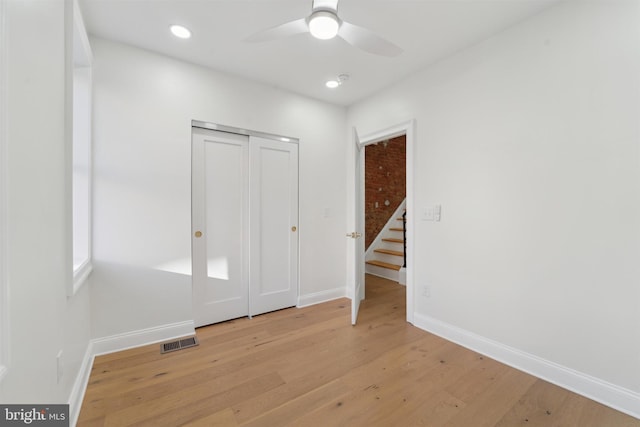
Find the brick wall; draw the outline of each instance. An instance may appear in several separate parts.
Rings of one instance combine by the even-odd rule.
[[[388,141],[366,146],[365,151],[365,244],[367,249],[406,196],[406,163],[405,154],[406,140],[405,136],[399,136]],[[398,226],[403,225],[398,220]],[[388,207],[384,202],[389,201]]]

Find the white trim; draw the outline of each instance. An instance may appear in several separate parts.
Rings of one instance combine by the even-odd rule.
[[[402,135],[406,135],[406,192],[407,232],[406,236],[407,240],[406,299],[406,320],[410,323],[414,322],[415,305],[414,292],[414,236],[413,232],[415,215],[414,208],[414,156],[416,140],[416,119],[411,120],[368,134],[360,139],[360,148],[374,142]]]
[[[366,274],[386,279],[395,282],[399,282],[399,271],[392,270],[382,267],[374,265],[365,264],[365,272]]]
[[[194,335],[195,331],[193,321],[184,321],[157,327],[149,328],[111,336],[91,340],[88,345],[83,358],[82,363],[73,385],[68,402],[70,406],[70,425],[75,426],[79,416],[94,362],[96,356],[125,350],[133,348],[182,337]]]
[[[79,120],[83,136],[80,141],[85,141],[87,145],[87,174],[88,188],[86,196],[87,210],[86,242],[87,248],[86,258],[80,266],[72,268],[72,278],[67,287],[67,296],[74,296],[84,284],[92,269],[92,192],[93,188],[92,167],[92,67],[93,56],[78,0],[73,0],[71,7],[65,10],[66,16],[65,29],[67,57],[66,81],[67,85],[65,112],[68,150],[66,171],[69,188],[68,201],[67,205],[69,209],[69,226],[71,238],[68,248],[73,265],[75,261],[76,249],[74,245],[77,231],[73,219],[75,209],[74,202],[74,180],[73,173],[75,161],[73,157],[78,129],[78,125],[75,121],[79,119],[75,111],[76,93],[80,85],[78,81],[80,72],[83,80],[82,88],[86,88],[86,105],[80,105],[81,110],[86,111],[87,120]]]
[[[407,278],[407,276],[406,267],[401,267],[401,268],[398,272],[398,283],[401,285],[406,286]]]
[[[93,366],[93,362],[95,357],[93,353],[93,346],[92,342],[89,342],[79,371],[74,382],[69,398],[70,412],[70,426],[75,426],[78,419],[90,377],[91,371]]]
[[[310,294],[299,296],[298,303],[297,307],[300,308],[309,306],[330,301],[337,299],[346,297],[346,288],[342,287],[343,288],[336,288]]]
[[[7,267],[6,257],[7,253],[7,223],[6,215],[7,201],[6,174],[8,162],[6,149],[7,141],[7,116],[8,112],[7,99],[7,77],[8,67],[6,55],[7,24],[5,2],[0,0],[0,382],[8,372],[9,356],[9,317]]]
[[[73,295],[75,295],[78,291],[85,283],[87,279],[93,270],[93,266],[90,259],[88,259],[76,269],[74,270],[73,275]]]
[[[230,126],[196,120],[191,120],[192,134],[193,132],[193,128],[206,129],[221,132],[234,133],[232,134],[257,137],[262,138],[295,144],[299,144],[299,139],[294,137],[263,132]]]
[[[640,418],[640,393],[635,392],[563,366],[547,360],[489,339],[423,314],[415,313],[415,326],[513,367],[598,402],[636,418]]]
[[[105,337],[92,340],[93,355],[100,355],[112,353],[159,342],[192,335],[195,333],[194,321],[190,320],[134,331]]]
[[[79,5],[78,0],[73,0],[73,25],[77,36],[80,49],[77,53],[83,55],[80,57],[74,57],[74,65],[81,67],[91,67],[93,62],[93,56],[85,24]]]

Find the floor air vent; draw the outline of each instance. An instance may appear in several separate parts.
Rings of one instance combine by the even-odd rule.
[[[161,354],[179,350],[186,348],[197,346],[198,342],[197,338],[194,336],[174,341],[161,344]]]

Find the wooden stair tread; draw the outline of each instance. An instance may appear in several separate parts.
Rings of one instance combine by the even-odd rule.
[[[387,249],[375,249],[374,252],[397,256],[403,257],[404,255],[404,253],[400,251],[398,251]]]
[[[404,230],[401,228],[392,227],[388,229],[391,231],[398,231],[402,232]]]
[[[382,238],[382,241],[386,242],[395,243],[400,243],[400,244],[404,243],[404,241],[403,239],[393,238]]]
[[[369,260],[371,261],[366,261],[366,264],[377,266],[393,270],[398,271],[400,270],[401,266],[376,260]]]

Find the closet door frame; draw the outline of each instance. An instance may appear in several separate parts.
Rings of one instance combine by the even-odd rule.
[[[192,248],[192,287],[194,318],[196,327],[240,317],[249,316],[261,313],[251,308],[252,291],[251,287],[251,273],[256,274],[257,269],[252,266],[252,253],[256,259],[255,250],[250,247],[257,239],[251,237],[251,225],[250,213],[253,209],[247,209],[247,221],[243,220],[244,234],[241,238],[243,243],[242,261],[243,267],[243,287],[247,294],[246,312],[234,311],[233,317],[227,317],[223,312],[203,315],[203,306],[208,303],[203,299],[205,294],[203,289],[208,278],[206,251],[206,234],[202,229],[207,220],[202,209],[202,204],[206,202],[206,195],[203,191],[202,184],[196,183],[195,173],[202,174],[203,160],[199,157],[203,155],[203,149],[196,146],[196,135],[206,134],[207,130],[230,134],[231,139],[237,140],[239,135],[246,137],[249,144],[251,139],[270,141],[288,146],[295,146],[292,151],[295,156],[295,169],[292,173],[292,180],[295,178],[292,200],[295,200],[295,208],[289,216],[291,237],[288,249],[290,257],[289,276],[291,286],[295,287],[289,295],[286,306],[293,306],[299,304],[299,220],[298,216],[299,208],[298,181],[298,150],[299,140],[296,138],[237,128],[200,121],[192,120],[192,228],[191,232]],[[247,185],[247,206],[252,191],[251,176],[251,155],[249,154],[244,172]],[[210,309],[218,311],[213,304]],[[205,257],[202,256],[203,246],[204,245]],[[286,308],[283,306],[272,309]],[[248,152],[252,151],[249,146]]]

